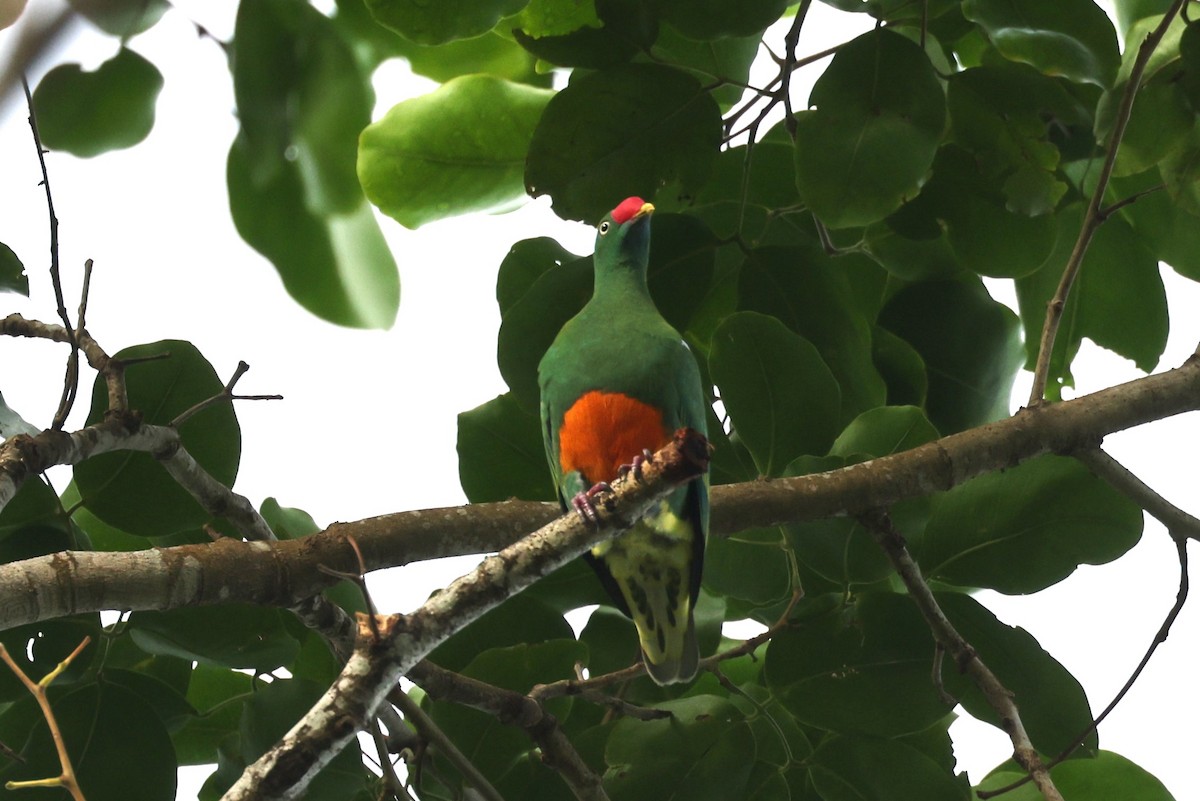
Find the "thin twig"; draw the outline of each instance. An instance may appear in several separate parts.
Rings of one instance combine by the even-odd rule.
[[[239,380],[251,367],[244,361],[239,361],[237,368],[221,392],[196,404],[179,414],[170,424],[173,427],[177,428],[189,419],[205,409],[218,404],[235,400],[282,400],[284,396],[275,394],[269,395],[234,395],[233,390]]]
[[[46,693],[48,687],[91,642],[90,636],[85,636],[77,647],[52,670],[36,683],[30,679],[10,655],[4,644],[0,642],[0,657],[36,700],[46,721],[60,761],[61,771],[59,776],[42,779],[5,782],[5,788],[11,790],[37,787],[66,789],[75,801],[86,801],[78,782],[62,734]]]
[[[59,223],[55,212],[45,157],[46,151],[42,145],[31,93],[27,79],[22,75],[22,82],[28,110],[28,121],[32,134],[42,175],[41,184],[45,192],[49,221],[50,247],[50,275],[57,305],[57,313],[67,333],[67,340],[71,347],[65,374],[62,395],[51,425],[52,430],[61,430],[76,398],[78,388],[79,368],[78,360],[79,348],[78,339],[66,310],[60,272],[58,229]]]
[[[946,616],[908,551],[904,539],[885,511],[875,510],[858,517],[883,550],[924,618],[936,641],[942,645],[962,671],[969,675],[999,717],[1003,728],[1013,743],[1013,758],[1027,773],[1047,801],[1063,801],[1063,797],[1056,787],[1027,733],[1011,693],[980,658],[974,649],[958,632]]]
[[[1200,520],[1171,503],[1150,487],[1123,465],[1101,449],[1097,448],[1075,454],[1075,458],[1079,460],[1096,475],[1130,499],[1164,525],[1174,539],[1188,538],[1200,541]]]
[[[1143,41],[1134,62],[1114,120],[1097,184],[1090,200],[1077,238],[1053,298],[1048,303],[1028,405],[1035,406],[1043,403],[1050,370],[1051,357],[1057,333],[1069,294],[1095,232],[1104,219],[1101,213],[1102,203],[1113,171],[1118,150],[1131,115],[1135,97],[1150,58],[1186,0],[1174,0],[1159,24]]]

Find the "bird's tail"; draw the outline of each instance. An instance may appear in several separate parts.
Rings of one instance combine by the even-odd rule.
[[[666,648],[662,649],[653,648],[647,649],[645,636],[639,623],[638,627],[642,650],[642,660],[650,677],[659,685],[691,681],[698,671],[699,653],[693,617],[689,608],[685,627],[677,627],[663,631]],[[659,644],[657,632],[645,632],[655,639],[655,645]],[[657,657],[659,661],[653,661]]]

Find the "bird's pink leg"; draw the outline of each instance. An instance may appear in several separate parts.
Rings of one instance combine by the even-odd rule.
[[[631,472],[636,480],[642,481],[642,466],[647,462],[653,460],[654,453],[648,449],[643,449],[642,454],[634,456],[631,463],[619,466],[618,471],[618,475],[623,476]]]
[[[611,485],[606,482],[598,482],[587,490],[576,494],[571,501],[571,505],[584,521],[594,525],[598,523],[598,515],[595,504],[595,498],[602,493],[612,491]]]

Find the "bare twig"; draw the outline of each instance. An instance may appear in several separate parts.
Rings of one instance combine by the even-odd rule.
[[[378,722],[371,726],[372,738],[374,742],[382,776],[391,795],[398,801],[415,801],[396,772],[388,747],[387,739],[384,735]]]
[[[439,752],[460,772],[467,783],[486,801],[505,801],[490,782],[411,697],[396,686],[388,695],[389,702],[394,705],[416,730],[422,738]]]
[[[1120,463],[1101,449],[1097,448],[1080,452],[1073,455],[1096,475],[1125,495],[1165,526],[1174,539],[1190,538],[1200,541],[1200,520],[1169,502]]]
[[[283,395],[235,395],[233,391],[238,381],[251,367],[244,361],[239,361],[237,368],[220,393],[197,403],[181,413],[170,423],[171,426],[177,428],[190,418],[211,406],[235,400],[283,400]]]
[[[59,776],[42,779],[6,782],[5,788],[9,790],[40,787],[45,788],[61,788],[69,792],[74,801],[86,801],[78,782],[59,726],[50,704],[46,691],[49,686],[91,642],[90,636],[84,638],[77,647],[50,672],[37,682],[30,679],[10,655],[6,647],[0,642],[0,657],[36,700],[46,721],[60,761],[61,771]]]
[[[1105,218],[1101,213],[1103,200],[1113,171],[1118,151],[1132,112],[1134,100],[1150,58],[1186,0],[1174,0],[1160,22],[1142,43],[1136,56],[1112,126],[1097,184],[1088,205],[1081,228],[1054,295],[1048,303],[1028,405],[1035,406],[1043,403],[1056,335],[1069,294],[1095,232]]]
[[[907,549],[904,539],[885,512],[876,510],[862,515],[858,518],[866,526],[885,553],[929,627],[935,639],[973,681],[999,716],[1002,726],[1012,742],[1014,759],[1027,773],[1047,801],[1064,801],[1027,734],[1012,695],[979,657],[972,646],[961,636],[944,613]]]

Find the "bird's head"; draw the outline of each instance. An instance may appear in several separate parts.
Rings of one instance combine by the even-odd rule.
[[[644,268],[648,260],[650,237],[650,216],[654,210],[654,206],[638,197],[628,197],[601,220],[598,226],[595,250],[595,261],[599,265],[633,264]]]

